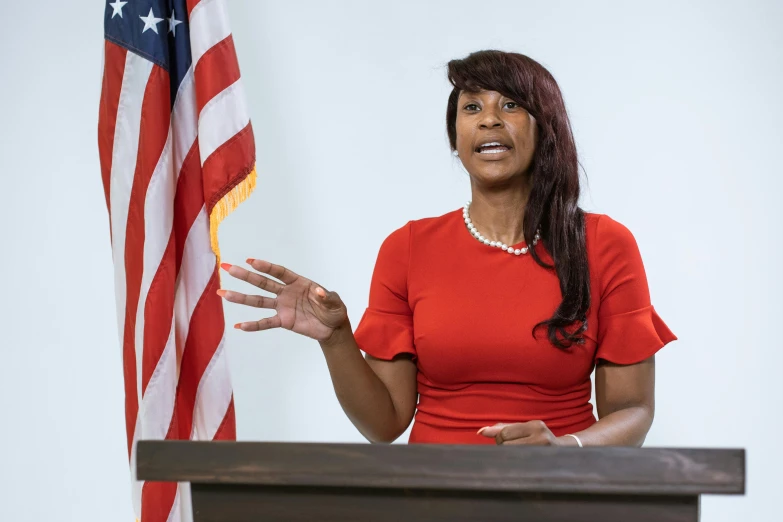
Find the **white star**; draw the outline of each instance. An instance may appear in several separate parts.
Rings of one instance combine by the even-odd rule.
[[[145,25],[142,33],[146,32],[148,29],[152,29],[157,35],[158,33],[157,24],[164,20],[161,18],[156,18],[153,13],[153,9],[150,7],[150,11],[147,17],[139,16],[144,21]]]
[[[171,18],[168,19],[169,25],[169,32],[175,33],[174,34],[175,38],[176,36],[176,26],[183,23],[183,22],[176,19],[175,17],[175,13],[173,10]]]
[[[122,10],[124,6],[129,2],[125,1],[116,0],[115,2],[108,4],[113,8],[112,19],[117,15],[118,15],[118,13],[121,18],[123,17]]]

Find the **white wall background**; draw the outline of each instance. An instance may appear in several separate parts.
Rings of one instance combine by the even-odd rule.
[[[564,91],[587,177],[584,208],[612,215],[634,231],[645,259],[654,305],[680,339],[663,350],[658,359],[658,414],[647,445],[748,448],[748,493],[745,497],[705,498],[702,519],[709,522],[775,519],[783,448],[781,436],[783,349],[779,333],[783,312],[781,264],[783,105],[783,3],[778,1],[628,2],[439,1],[347,2],[231,0],[229,7],[256,133],[260,182],[256,195],[225,223],[221,235],[224,260],[237,263],[250,256],[274,260],[341,292],[355,327],[367,302],[368,285],[378,247],[388,233],[413,218],[442,214],[461,205],[470,195],[465,174],[449,154],[444,126],[446,61],[479,49],[496,48],[527,53],[551,69]],[[88,0],[19,2],[3,1],[0,101],[0,267],[4,276],[0,300],[0,505],[5,519],[20,521],[131,521],[124,427],[121,362],[116,330],[108,223],[101,185],[96,140],[102,45],[102,5]],[[228,338],[236,397],[239,437],[246,440],[363,441],[338,406],[318,344],[283,331],[252,335],[232,331]],[[247,309],[227,308],[228,324],[251,317]]]

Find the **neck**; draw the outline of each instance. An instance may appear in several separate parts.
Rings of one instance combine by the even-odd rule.
[[[529,195],[529,187],[514,187],[508,190],[490,192],[477,189],[476,185],[472,187],[472,202],[470,206],[470,217],[475,226],[483,235],[491,240],[499,241],[508,245],[516,244],[524,240],[524,215]]]

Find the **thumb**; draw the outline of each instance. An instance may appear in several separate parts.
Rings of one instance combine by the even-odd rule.
[[[498,423],[492,426],[488,426],[481,428],[476,434],[491,438],[494,438],[504,427],[510,425],[507,423]]]
[[[322,286],[317,286],[315,292],[319,302],[323,304],[326,308],[331,309],[336,309],[340,307],[341,300],[336,292],[325,290]]]

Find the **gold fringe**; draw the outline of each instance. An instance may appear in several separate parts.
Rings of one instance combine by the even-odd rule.
[[[217,258],[218,265],[220,262],[220,254],[218,240],[218,225],[244,201],[248,198],[253,191],[256,185],[257,174],[255,165],[252,170],[243,180],[224,196],[219,200],[210,213],[210,235],[211,247]]]

